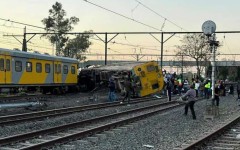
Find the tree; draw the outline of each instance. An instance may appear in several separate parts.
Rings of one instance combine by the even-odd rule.
[[[48,32],[54,32],[58,34],[52,35],[53,34],[42,35],[45,36],[49,39],[52,44],[56,44],[56,55],[60,55],[64,54],[64,47],[69,39],[64,33],[66,33],[74,29],[72,25],[76,25],[79,21],[79,18],[75,17],[71,17],[70,19],[66,18],[65,20],[66,13],[64,9],[62,8],[62,4],[58,2],[56,2],[49,11],[49,15],[48,18],[44,18],[42,21],[42,22],[45,26],[45,30]]]
[[[80,34],[75,37],[77,38],[71,39],[69,40],[65,48],[64,55],[65,56],[72,57],[70,58],[75,58],[81,60],[85,60],[86,58],[86,57],[81,55],[82,52],[86,52],[87,49],[87,47],[88,49],[91,44],[90,40],[89,42],[90,35],[88,34]],[[88,31],[91,32],[93,31]],[[86,31],[85,33],[87,33]]]
[[[194,59],[196,61],[197,71],[197,76],[200,77],[200,75],[203,70],[203,64],[204,66],[210,63],[208,63],[208,62],[211,56],[210,54],[209,47],[209,43],[207,43],[207,38],[205,35],[201,34],[191,34],[184,36],[182,40],[181,41],[183,44],[181,46],[177,46],[177,47],[179,50],[176,55],[179,56],[187,56]]]
[[[219,79],[224,80],[227,78],[229,70],[229,67],[224,66],[220,66],[219,68],[218,66],[218,72],[217,76]]]

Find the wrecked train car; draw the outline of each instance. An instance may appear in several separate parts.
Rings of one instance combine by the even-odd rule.
[[[82,89],[90,91],[99,86],[103,86],[107,87],[110,78],[113,78],[116,86],[116,90],[119,92],[124,92],[124,88],[123,83],[124,83],[124,79],[129,78],[131,82],[134,96],[139,97],[141,97],[155,93],[156,93],[162,90],[164,82],[162,73],[161,69],[158,64],[154,61],[149,61],[151,62],[144,62],[124,63],[104,66],[84,69],[82,69],[79,75],[79,82]]]

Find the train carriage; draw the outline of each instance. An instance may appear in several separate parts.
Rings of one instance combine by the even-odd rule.
[[[63,57],[59,57],[41,54],[25,52],[14,50],[0,49],[0,89],[12,88],[21,87],[26,87],[34,89],[39,86],[43,93],[50,92],[56,92],[56,88],[58,90],[64,91],[70,88],[71,89],[75,88],[77,84],[77,71],[78,61],[75,59]]]
[[[130,76],[135,96],[140,97],[146,96],[151,94],[156,93],[162,90],[164,84],[162,72],[157,62],[153,61],[148,61],[150,62],[132,62],[117,64],[115,64],[103,66],[91,68],[81,70],[79,77],[79,81],[81,81],[81,86],[89,87],[93,87],[88,90],[92,90],[92,89],[97,87],[101,82],[108,82],[110,78],[114,78],[115,80],[117,92],[118,91],[124,92],[124,88],[123,84],[124,80],[127,76]],[[88,82],[83,82],[83,81],[87,81]]]

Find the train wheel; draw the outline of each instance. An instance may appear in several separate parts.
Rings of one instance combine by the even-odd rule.
[[[61,87],[59,89],[59,93],[61,94],[65,94],[66,92],[65,88]]]
[[[46,94],[47,93],[47,89],[43,87],[41,88],[40,89],[40,90],[42,94]]]
[[[51,90],[51,94],[56,95],[58,95],[60,93],[59,88],[54,88]]]
[[[48,92],[44,89],[42,89],[42,94],[46,94]]]

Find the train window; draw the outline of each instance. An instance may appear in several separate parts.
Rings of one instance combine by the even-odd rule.
[[[45,64],[45,73],[50,73],[50,64]]]
[[[4,59],[0,59],[0,71],[4,71]]]
[[[68,74],[68,67],[69,66],[65,65],[63,67],[63,72],[64,74]]]
[[[61,64],[58,64],[58,68],[56,69],[58,69],[57,71],[60,75],[61,71]]]
[[[152,87],[153,91],[154,89],[158,89],[159,88],[159,84],[157,83],[153,84]]]
[[[32,63],[30,62],[26,62],[26,72],[32,72]]]
[[[40,63],[36,63],[36,71],[37,73],[41,73],[42,71],[42,64]]]
[[[155,66],[151,65],[148,65],[147,67],[147,71],[150,72],[155,71]]]
[[[6,71],[10,71],[10,60],[8,58],[6,61]]]
[[[74,74],[75,74],[75,66],[71,66],[71,73]]]
[[[20,61],[16,61],[15,64],[15,68],[16,72],[21,72],[22,70],[22,62]]]

